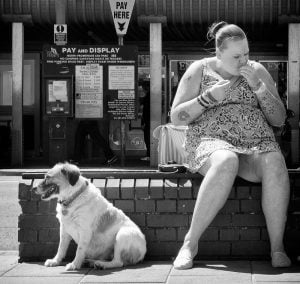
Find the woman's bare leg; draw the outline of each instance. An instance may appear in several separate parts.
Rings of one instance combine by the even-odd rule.
[[[179,253],[174,262],[174,267],[177,269],[184,269],[191,268],[193,264],[192,260],[197,253],[198,249],[198,242],[201,236],[217,214],[224,205],[232,189],[233,184],[237,174],[239,165],[239,159],[236,153],[226,150],[219,150],[212,153],[208,161],[201,169],[201,173],[204,177],[199,190],[193,214],[191,225],[188,232],[185,237],[183,245],[179,252]]]
[[[275,266],[288,266],[291,264],[289,259],[287,259],[281,254],[276,254],[276,252],[284,252],[283,240],[287,216],[287,212],[290,192],[289,179],[284,159],[279,152],[271,152],[262,155],[261,159],[262,179],[262,207],[265,217],[270,240],[271,247],[272,265]]]
[[[269,234],[271,249],[272,265],[276,267],[282,267],[289,266],[291,263],[284,250],[283,242],[289,199],[290,190],[288,174],[283,156],[280,152],[269,152],[250,157],[242,157],[240,161],[241,168],[243,167],[245,159],[247,159],[247,168],[252,168],[252,174],[254,171],[258,180],[262,182],[262,208],[265,216],[267,228]],[[246,172],[246,169],[239,169],[245,173],[240,175],[247,180]]]

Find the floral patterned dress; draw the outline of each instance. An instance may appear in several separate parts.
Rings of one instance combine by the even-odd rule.
[[[229,150],[242,154],[251,154],[255,152],[261,153],[275,151],[281,151],[277,142],[272,129],[259,106],[256,95],[251,89],[244,77],[239,77],[237,81],[226,91],[226,96],[224,100],[216,105],[207,109],[195,120],[190,124],[186,132],[185,149],[188,154],[188,167],[191,172],[198,172],[208,158],[214,151],[222,149]],[[206,90],[212,82],[222,80],[222,78],[205,63],[203,69],[201,88],[202,92]]]

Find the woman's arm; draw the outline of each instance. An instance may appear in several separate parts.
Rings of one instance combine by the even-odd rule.
[[[279,95],[273,79],[269,73],[262,64],[257,65],[258,70],[257,71],[260,77],[262,83],[259,89],[255,92],[261,108],[265,116],[269,123],[273,126],[280,127],[285,123],[286,115],[286,111],[283,103]]]
[[[191,64],[181,79],[173,102],[171,110],[171,122],[175,125],[187,125],[197,118],[206,108],[200,105],[197,100],[200,90],[200,85],[202,78],[203,61],[199,60]]]
[[[252,63],[241,67],[241,73],[247,80],[250,86],[256,94],[259,104],[266,118],[271,125],[279,127],[283,125],[285,121],[286,115],[286,111],[284,107],[283,103],[280,98],[274,82],[271,76],[268,72],[263,65],[257,62]]]

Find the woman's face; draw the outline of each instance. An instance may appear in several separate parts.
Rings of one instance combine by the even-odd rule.
[[[240,75],[240,68],[245,65],[247,64],[249,57],[249,51],[248,42],[246,38],[245,39],[239,40],[228,40],[225,44],[227,45],[221,50],[217,50],[217,56],[218,58],[221,62],[221,67],[227,72],[231,74],[236,76]]]

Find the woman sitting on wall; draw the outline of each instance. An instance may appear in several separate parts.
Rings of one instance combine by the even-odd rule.
[[[216,56],[194,62],[185,73],[180,82],[171,110],[171,120],[176,125],[189,125],[186,135],[185,148],[188,154],[189,171],[201,173],[204,177],[198,193],[191,224],[182,246],[174,263],[174,267],[178,269],[192,268],[194,258],[198,251],[198,241],[205,230],[225,203],[231,191],[235,178],[239,176],[249,181],[262,183],[262,206],[265,217],[270,240],[271,248],[270,256],[274,267],[285,267],[290,266],[291,262],[284,250],[283,241],[289,197],[289,178],[284,159],[274,136],[271,126],[282,126],[285,120],[286,112],[271,76],[268,72],[260,63],[249,60],[249,48],[247,39],[243,30],[235,25],[220,22],[211,26],[208,33],[209,37],[215,39],[215,46]]]

